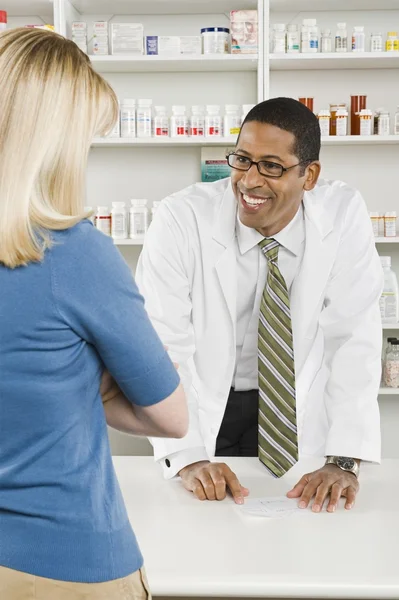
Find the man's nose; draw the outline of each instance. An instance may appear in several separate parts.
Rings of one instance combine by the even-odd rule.
[[[264,184],[264,178],[259,172],[256,164],[252,164],[249,170],[244,173],[241,179],[242,182],[248,190],[253,189],[257,187],[262,187]]]

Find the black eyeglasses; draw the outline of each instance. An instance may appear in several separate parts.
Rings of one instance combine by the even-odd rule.
[[[268,161],[253,161],[249,158],[235,153],[231,153],[226,156],[229,166],[235,169],[248,172],[252,165],[256,165],[257,168],[260,175],[271,178],[278,178],[282,177],[284,173],[297,166],[311,162],[310,160],[302,161],[289,167],[284,167],[280,164]]]

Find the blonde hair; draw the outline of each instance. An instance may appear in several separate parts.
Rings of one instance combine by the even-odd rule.
[[[88,215],[83,212],[86,168],[90,146],[94,135],[104,135],[112,129],[118,117],[118,101],[110,85],[94,71],[87,56],[72,42],[57,34],[49,31],[19,28],[0,34],[0,264],[13,268],[43,259],[44,250],[52,245],[49,230],[60,230],[70,228]]]

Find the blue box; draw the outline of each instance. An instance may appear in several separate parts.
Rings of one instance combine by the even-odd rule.
[[[146,36],[145,41],[146,39],[146,54],[149,55],[158,55],[158,36]]]

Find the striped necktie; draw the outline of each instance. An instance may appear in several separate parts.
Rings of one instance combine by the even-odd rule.
[[[258,335],[259,412],[258,423],[258,445],[259,459],[275,477],[282,477],[298,460],[298,449],[296,407],[295,376],[292,329],[288,289],[278,266],[279,243],[272,238],[265,238],[259,245],[268,263],[268,276],[261,300]]]

